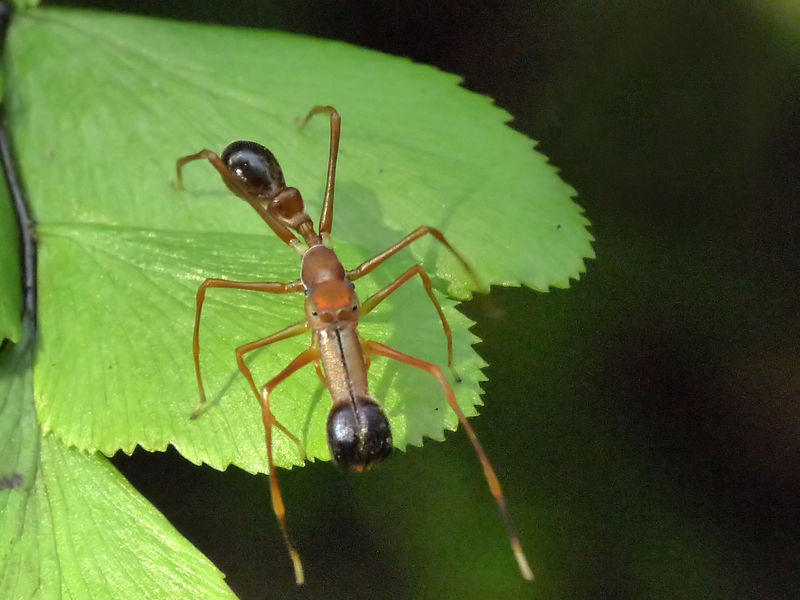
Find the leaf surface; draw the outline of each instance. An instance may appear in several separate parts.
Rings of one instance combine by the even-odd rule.
[[[328,124],[319,117],[300,132],[295,124],[314,104],[334,104],[344,117],[333,236],[336,250],[350,269],[423,224],[436,226],[466,255],[486,284],[564,286],[583,271],[583,259],[592,256],[587,223],[567,186],[528,139],[503,125],[510,117],[485,98],[458,87],[458,78],[412,62],[339,43],[272,32],[228,29],[105,14],[49,9],[19,14],[9,37],[9,116],[28,193],[39,224],[41,345],[35,375],[37,408],[44,427],[66,443],[88,451],[160,450],[172,443],[188,459],[221,468],[233,463],[252,472],[267,470],[259,406],[236,367],[233,349],[303,319],[302,298],[216,290],[209,293],[201,330],[202,362],[211,407],[196,422],[187,419],[197,401],[191,347],[195,289],[206,276],[238,280],[292,280],[300,273],[298,257],[276,238],[245,203],[231,196],[208,163],[187,165],[185,192],[173,190],[175,158],[207,148],[219,151],[233,139],[255,139],[270,147],[281,162],[288,183],[303,191],[312,215],[317,214],[324,187],[328,146]],[[450,298],[469,297],[471,280],[440,245],[424,239],[357,284],[362,300],[419,261],[432,276],[454,330],[456,365],[464,381],[455,386],[460,405],[471,415],[480,401],[481,360],[472,347],[476,340]],[[437,438],[457,423],[435,381],[426,374],[376,358],[370,373],[374,396],[387,407],[397,447]],[[445,365],[445,342],[435,311],[417,281],[411,281],[364,320],[361,333],[406,352]],[[323,426],[331,402],[311,367],[283,382],[274,395],[275,416],[300,438],[310,458],[328,458]],[[308,337],[273,345],[249,358],[257,384],[266,383],[308,345]],[[278,434],[275,461],[284,466],[300,463],[293,444]]]
[[[224,583],[220,572],[168,523],[159,512],[135,491],[107,459],[98,454],[88,455],[79,450],[65,447],[54,435],[40,435],[34,408],[30,340],[30,332],[22,343],[8,345],[0,355],[0,545],[0,597],[9,599],[118,598],[164,598],[233,599],[233,595]]]

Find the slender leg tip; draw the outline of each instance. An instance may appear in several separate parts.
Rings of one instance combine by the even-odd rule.
[[[522,576],[525,580],[530,581],[534,580],[534,575],[518,541],[519,540],[513,539],[512,546],[515,558],[518,564],[519,569]]]
[[[297,586],[302,585],[305,583],[304,571],[300,559],[299,555],[296,551],[292,551],[291,554],[296,582]]]
[[[530,569],[530,567],[526,564],[524,570],[523,568],[521,572],[524,579],[528,581],[533,581],[535,578],[533,573]]]

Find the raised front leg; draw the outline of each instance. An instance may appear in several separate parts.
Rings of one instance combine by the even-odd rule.
[[[341,129],[341,117],[333,106],[323,106],[319,105],[314,107],[300,124],[301,130],[314,115],[324,113],[330,117],[330,146],[327,177],[322,210],[319,225],[319,233],[325,243],[329,244],[332,226],[336,167]]]

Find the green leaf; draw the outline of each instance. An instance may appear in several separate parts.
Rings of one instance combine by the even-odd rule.
[[[41,436],[36,420],[33,396],[30,334],[29,330],[24,341],[6,348],[0,355],[0,515],[0,597],[10,599],[33,598],[203,598],[235,598],[224,584],[222,574],[184,538],[99,454],[88,455],[76,449],[67,448],[52,435]]]
[[[291,281],[300,273],[298,257],[276,238],[245,203],[231,196],[208,163],[192,163],[185,169],[186,192],[173,190],[175,159],[205,147],[219,151],[233,139],[255,139],[268,145],[280,160],[288,183],[302,190],[313,214],[319,210],[326,170],[329,125],[320,117],[300,132],[295,123],[315,104],[333,104],[344,116],[334,231],[334,246],[347,267],[353,267],[422,224],[438,226],[469,259],[486,283],[564,286],[583,271],[583,259],[592,255],[586,220],[571,199],[573,192],[525,137],[502,125],[510,117],[485,98],[458,88],[458,78],[409,61],[337,43],[272,32],[225,29],[102,14],[48,9],[20,14],[9,37],[9,118],[33,209],[39,222],[41,351],[35,368],[37,407],[42,425],[68,444],[90,451],[162,450],[171,443],[188,459],[221,468],[232,462],[250,471],[267,470],[260,409],[235,366],[233,348],[303,319],[302,299],[213,289],[208,296],[201,329],[202,361],[211,407],[195,422],[187,418],[197,402],[191,348],[195,290],[204,277]],[[481,360],[473,350],[470,323],[443,294],[467,298],[471,282],[458,264],[437,243],[424,239],[358,284],[364,298],[419,261],[434,277],[454,333],[456,365],[465,381],[455,386],[460,403],[469,415],[480,401]],[[434,379],[423,373],[376,358],[370,374],[374,395],[387,408],[398,448],[442,435],[457,423]],[[434,307],[414,280],[363,320],[363,335],[444,365],[445,341]],[[310,458],[328,458],[323,429],[330,400],[311,367],[283,382],[274,395],[275,416],[300,438]],[[309,344],[305,337],[270,346],[251,360],[255,380],[262,385]],[[277,435],[276,463],[300,464],[292,442]]]
[[[6,338],[16,342],[21,338],[22,287],[20,264],[19,235],[17,222],[7,188],[4,183],[0,187],[0,342]]]
[[[10,3],[16,7],[16,10],[21,11],[40,5],[40,0],[14,0]]]

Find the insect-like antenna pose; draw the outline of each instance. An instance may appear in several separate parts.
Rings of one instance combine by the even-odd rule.
[[[369,313],[400,287],[415,276],[419,277],[440,318],[447,342],[448,364],[455,377],[451,328],[434,293],[430,277],[420,265],[414,265],[393,282],[362,302],[358,299],[353,282],[370,273],[392,256],[423,236],[431,235],[450,251],[477,283],[475,273],[459,252],[454,249],[439,230],[425,226],[419,227],[397,243],[351,270],[345,270],[329,243],[333,220],[335,175],[341,126],[340,114],[332,106],[315,106],[302,122],[301,128],[316,114],[324,113],[330,117],[330,150],[326,184],[318,234],[306,210],[302,196],[296,188],[286,186],[282,171],[275,157],[267,148],[250,141],[234,141],[219,155],[207,149],[178,159],[176,166],[178,188],[182,189],[182,167],[189,162],[205,158],[215,167],[230,190],[251,205],[278,236],[302,256],[300,278],[290,282],[247,282],[210,278],[205,280],[197,290],[193,350],[200,401],[191,418],[197,417],[204,408],[206,400],[200,369],[199,327],[206,290],[210,288],[238,289],[276,294],[305,293],[305,319],[268,336],[238,347],[235,352],[238,366],[261,405],[268,457],[271,500],[294,568],[297,584],[304,582],[301,560],[288,532],[285,509],[273,459],[272,433],[275,426],[297,445],[302,457],[305,453],[298,439],[274,417],[270,407],[271,393],[285,379],[303,367],[313,363],[322,382],[330,391],[332,407],[327,420],[327,438],[332,457],[341,465],[361,471],[387,458],[393,447],[390,425],[382,408],[369,394],[367,373],[372,356],[381,356],[424,370],[437,379],[449,404],[469,436],[507,529],[514,554],[523,577],[530,580],[533,576],[510,519],[497,477],[471,426],[457,402],[452,386],[438,365],[412,357],[376,341],[364,340],[357,331],[358,318]],[[310,331],[312,344],[259,390],[244,359],[249,352]]]

